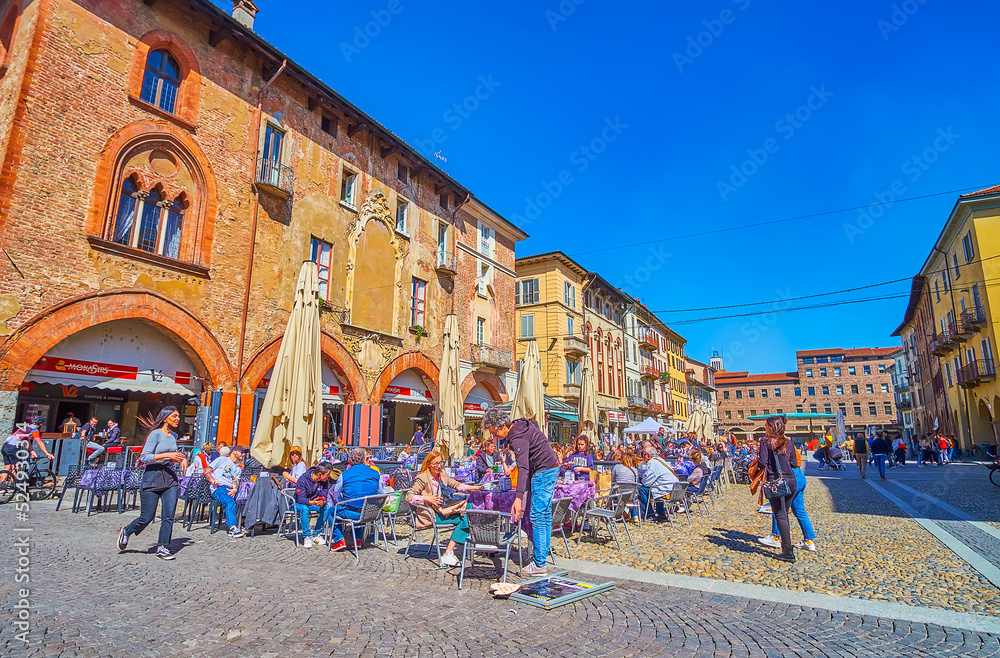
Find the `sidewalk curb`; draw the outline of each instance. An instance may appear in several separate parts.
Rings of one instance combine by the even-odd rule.
[[[994,617],[900,604],[895,604],[830,595],[795,591],[772,587],[675,574],[647,571],[630,567],[610,565],[575,559],[559,558],[556,566],[560,569],[567,568],[575,572],[697,591],[713,593],[844,613],[893,619],[919,624],[926,624],[1000,635],[1000,619]]]

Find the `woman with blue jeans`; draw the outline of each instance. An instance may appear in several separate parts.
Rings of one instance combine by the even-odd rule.
[[[806,511],[804,501],[804,493],[807,485],[807,481],[800,467],[796,465],[793,469],[796,483],[796,494],[793,498],[790,506],[790,510],[797,520],[803,534],[803,540],[794,544],[795,548],[803,549],[814,552],[818,549],[815,543],[816,534]],[[771,535],[759,538],[760,543],[769,547],[780,548],[780,539],[777,521],[772,514],[772,528]]]

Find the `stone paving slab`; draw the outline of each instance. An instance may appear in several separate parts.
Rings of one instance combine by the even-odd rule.
[[[939,654],[970,656],[1000,655],[1000,636],[984,633],[623,580],[611,592],[551,612],[490,598],[486,589],[494,576],[492,566],[475,569],[462,592],[455,589],[457,571],[427,571],[428,561],[366,548],[357,566],[352,556],[314,549],[304,550],[271,535],[235,541],[196,527],[191,533],[178,527],[174,545],[180,549],[176,561],[162,562],[152,557],[153,528],[130,542],[129,552],[119,555],[113,545],[117,528],[136,514],[103,513],[90,518],[54,510],[51,502],[33,504],[30,522],[36,528],[31,550],[34,611],[31,646],[26,647],[15,640],[9,622],[0,632],[2,655],[227,656],[349,655],[356,656],[504,656],[508,655],[685,656],[843,655],[916,656]],[[14,603],[12,560],[3,559],[0,594],[11,610]],[[10,506],[0,508],[3,527],[12,527]]]

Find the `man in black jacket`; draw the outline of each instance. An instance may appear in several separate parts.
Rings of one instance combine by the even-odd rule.
[[[879,433],[871,444],[871,453],[877,465],[881,479],[885,481],[886,466],[886,462],[891,451],[890,443],[885,438],[885,433]]]
[[[485,413],[482,424],[497,441],[506,440],[515,456],[518,472],[515,498],[510,512],[515,522],[519,522],[524,510],[530,482],[530,497],[529,518],[532,525],[533,563],[523,570],[524,576],[531,577],[545,575],[552,530],[552,502],[559,473],[558,460],[547,439],[539,429],[536,421],[523,419],[511,420],[508,411],[493,406]]]

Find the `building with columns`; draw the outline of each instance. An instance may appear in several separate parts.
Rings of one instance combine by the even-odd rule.
[[[514,394],[514,246],[527,235],[398,137],[268,42],[254,30],[255,5],[248,0],[235,1],[232,15],[207,0],[180,3],[131,0],[15,0],[4,5],[0,70],[0,244],[6,249],[0,267],[0,434],[28,416],[43,415],[48,432],[68,413],[121,422],[125,437],[136,439],[135,418],[170,404],[180,406],[188,432],[201,402],[211,407],[218,438],[249,443],[257,399],[264,393],[289,314],[299,267],[304,260],[317,261],[320,277],[325,436],[343,435],[350,444],[408,440],[419,424],[433,432],[445,316],[458,316],[463,397],[470,417]]]

